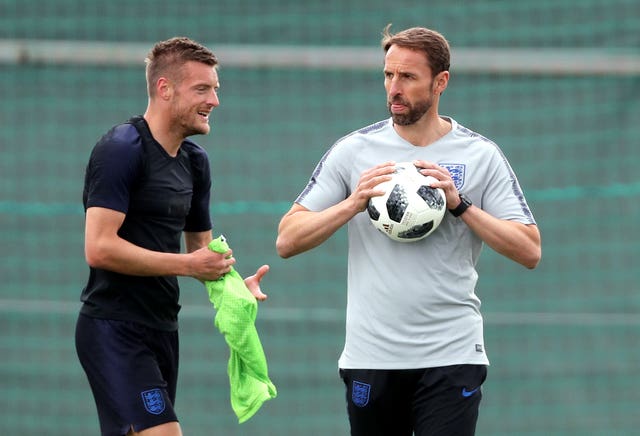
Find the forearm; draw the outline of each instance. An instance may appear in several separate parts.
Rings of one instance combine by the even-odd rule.
[[[324,242],[353,217],[359,212],[348,199],[320,212],[312,212],[299,205],[295,205],[282,219],[279,226],[276,244],[277,252],[281,257],[286,258],[302,253],[316,247]]]
[[[197,232],[184,232],[185,248],[187,253],[190,253],[207,246],[212,240],[212,232],[210,229],[209,231]]]
[[[528,268],[532,269],[536,267],[541,257],[541,242],[539,230],[536,225],[526,225],[521,223],[497,219],[476,206],[472,206],[461,215],[462,220],[489,246],[497,252],[514,261]]]
[[[192,274],[189,256],[184,254],[166,253],[149,250],[135,245],[119,237],[105,238],[94,242],[85,248],[86,259],[90,266],[123,274],[139,276],[188,276]]]
[[[211,231],[185,233],[185,243],[188,253],[168,253],[149,250],[136,245],[118,236],[118,231],[121,227],[125,217],[124,213],[100,207],[91,207],[86,210],[85,237],[85,255],[87,262],[91,267],[104,269],[128,275],[145,276],[188,276],[203,280],[217,280],[222,275],[228,272],[235,261],[231,256],[231,252],[222,254],[211,251],[206,246],[211,240]]]

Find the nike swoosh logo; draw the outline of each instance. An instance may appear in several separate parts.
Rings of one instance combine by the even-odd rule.
[[[481,387],[477,387],[474,389],[469,391],[465,388],[467,387],[463,387],[462,392],[462,396],[465,397],[470,397],[476,393],[480,388]]]

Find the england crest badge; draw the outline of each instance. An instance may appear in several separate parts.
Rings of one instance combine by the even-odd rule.
[[[358,407],[363,407],[367,405],[369,401],[370,391],[371,386],[368,384],[356,381],[353,381],[352,390],[352,400],[354,404]]]
[[[147,411],[152,414],[157,415],[161,414],[165,409],[165,403],[164,398],[160,389],[156,388],[151,390],[143,391],[141,394],[144,406]]]
[[[456,188],[458,191],[464,186],[465,178],[465,173],[466,167],[464,164],[446,163],[439,163],[439,165],[447,169],[452,177]]]

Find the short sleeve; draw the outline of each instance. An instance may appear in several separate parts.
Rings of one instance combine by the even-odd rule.
[[[517,221],[526,224],[535,224],[535,220],[526,200],[522,189],[515,173],[506,158],[498,148],[492,156],[493,163],[489,166],[495,170],[487,179],[488,184],[484,191],[482,201],[482,208],[490,214],[501,219]]]
[[[191,143],[188,151],[193,174],[193,195],[190,209],[185,222],[185,231],[192,232],[198,232],[210,230],[212,226],[210,214],[210,209],[211,175],[208,157],[204,149]]]
[[[97,143],[92,152],[85,173],[85,183],[83,195],[83,201],[85,210],[91,207],[102,207],[122,212],[127,213],[129,206],[130,193],[138,175],[141,171],[143,150],[140,138],[134,127],[128,124],[116,126]]]
[[[345,177],[345,173],[344,162],[351,162],[351,156],[346,155],[348,148],[344,147],[338,142],[328,150],[317,165],[308,183],[295,202],[312,211],[321,211],[340,202],[350,195],[350,188]]]

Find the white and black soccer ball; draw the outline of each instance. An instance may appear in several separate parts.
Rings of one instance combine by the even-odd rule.
[[[406,242],[418,241],[433,233],[441,223],[445,213],[446,198],[442,189],[429,187],[436,179],[430,176],[425,176],[419,172],[419,169],[410,162],[396,163],[396,170],[391,179],[377,186],[387,192],[383,195],[370,198],[367,210],[371,221],[376,228],[395,241]]]

